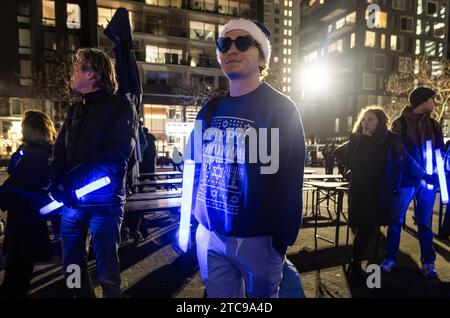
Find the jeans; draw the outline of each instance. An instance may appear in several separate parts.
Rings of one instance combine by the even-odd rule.
[[[405,222],[405,218],[408,207],[414,195],[418,203],[417,204],[415,219],[418,227],[418,237],[420,245],[422,263],[435,263],[436,256],[433,245],[432,217],[436,191],[434,187],[433,190],[429,190],[425,184],[421,183],[418,187],[406,187],[400,188],[399,192],[400,204],[399,202],[400,215],[395,224],[389,226],[387,235],[386,252],[386,258],[395,262],[400,243],[401,230]]]
[[[102,288],[104,297],[112,298],[121,297],[121,291],[120,287],[121,283],[118,253],[118,249],[120,242],[120,228],[124,213],[123,206],[113,206],[111,207],[94,207],[75,209],[63,207],[62,212],[61,229],[64,270],[67,275],[71,275],[66,270],[69,265],[74,264],[79,265],[81,272],[81,288],[74,288],[73,290],[75,297],[96,297],[90,279],[87,268],[86,241],[88,228],[92,237],[92,241],[93,251],[95,255],[97,279]]]
[[[196,235],[197,254],[201,276],[206,288],[207,296],[213,298],[243,298],[247,296],[251,298],[274,298],[278,297],[279,288],[282,278],[284,259],[272,246],[272,236],[248,237],[227,237],[208,230],[199,223]]]

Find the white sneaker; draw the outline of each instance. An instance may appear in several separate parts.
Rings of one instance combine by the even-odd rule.
[[[424,263],[422,266],[421,270],[424,275],[428,278],[437,278],[438,276],[435,265],[432,263]]]
[[[393,267],[395,266],[395,262],[394,261],[389,259],[385,259],[380,265],[381,270],[384,272],[388,272],[388,273],[392,271]]]

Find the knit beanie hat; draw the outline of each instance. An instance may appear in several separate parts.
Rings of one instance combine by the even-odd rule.
[[[223,37],[229,32],[233,30],[242,30],[248,32],[258,43],[261,47],[263,53],[266,66],[269,66],[269,64],[271,53],[271,48],[270,41],[271,31],[263,24],[259,22],[243,19],[239,19],[231,20],[226,24],[220,33],[218,37]],[[219,55],[219,51],[216,49],[217,58]]]
[[[415,108],[424,102],[433,97],[436,96],[436,92],[433,90],[429,88],[425,87],[418,87],[411,92],[409,96],[409,101],[412,108]]]

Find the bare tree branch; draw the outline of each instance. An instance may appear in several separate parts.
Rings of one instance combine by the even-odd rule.
[[[403,107],[407,105],[408,101],[408,95],[414,87],[422,86],[426,86],[432,89],[436,92],[436,106],[432,115],[436,120],[441,121],[448,103],[449,98],[448,93],[450,90],[450,65],[448,60],[444,58],[434,63],[430,57],[421,56],[418,60],[416,67],[411,65],[411,71],[407,73],[394,73],[389,76],[386,85],[386,95],[391,98],[390,102],[386,105],[385,109],[392,119],[399,116]]]

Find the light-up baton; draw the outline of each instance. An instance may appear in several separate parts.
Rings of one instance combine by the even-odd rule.
[[[75,191],[77,198],[80,198],[85,195],[101,188],[109,184],[110,182],[110,178],[108,177],[104,177],[102,178],[97,180]],[[59,202],[55,200],[53,200],[53,201],[42,208],[40,210],[40,214],[45,215],[64,205],[64,204]]]
[[[187,252],[189,239],[190,235],[190,225],[191,211],[193,191],[195,168],[195,160],[186,160],[184,163],[183,173],[182,192],[181,205],[180,222],[178,240],[178,244],[182,252]]]
[[[433,170],[432,151],[432,144],[431,140],[427,140],[426,143],[426,172],[428,175],[432,175],[433,174]],[[430,190],[434,189],[433,188],[433,185],[427,184],[427,188]]]
[[[436,157],[436,164],[438,172],[439,182],[441,194],[441,199],[444,204],[448,203],[448,195],[447,184],[444,170],[444,166],[442,158],[440,149],[436,149],[435,151]]]

